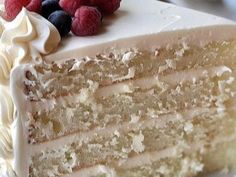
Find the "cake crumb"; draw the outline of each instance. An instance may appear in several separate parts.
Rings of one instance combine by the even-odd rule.
[[[73,71],[80,70],[85,66],[85,61],[83,60],[77,60],[73,65],[71,69],[70,68],[69,72]]]
[[[196,84],[197,80],[196,77],[193,77],[192,80],[193,84]]]
[[[169,59],[167,59],[166,62],[167,66],[172,69],[176,69],[176,61]]]
[[[120,137],[120,134],[118,130],[115,130],[114,135],[118,137]]]
[[[133,114],[129,117],[131,117],[130,123],[137,123],[139,121],[140,117],[134,114]]]
[[[193,124],[189,122],[185,123],[184,127],[184,131],[188,134],[191,134],[189,133],[193,132]]]
[[[72,119],[74,116],[75,109],[69,108],[67,108],[66,111],[66,116],[68,120],[72,120]]]
[[[157,112],[158,111],[153,110],[155,109],[148,108],[147,110],[148,112],[147,113],[148,117],[153,118],[157,118],[159,116]]]
[[[167,70],[168,68],[168,67],[165,63],[165,65],[160,66],[158,70],[158,72],[159,74]]]
[[[159,54],[159,50],[157,49],[155,49],[154,54],[154,56],[158,56]]]
[[[89,96],[89,90],[85,88],[82,88],[80,91],[80,93],[78,97],[78,101],[76,102],[84,103],[88,100]]]
[[[233,77],[231,77],[225,82],[230,85],[231,84],[235,81],[235,78]]]
[[[160,93],[162,93],[166,91],[169,87],[169,85],[168,84],[161,81],[157,75],[155,78],[157,86],[162,89]]]
[[[121,81],[134,78],[135,74],[135,69],[136,68],[132,67],[128,69],[128,74],[124,76],[115,78],[114,77],[112,81],[114,82],[119,81]]]
[[[137,153],[141,153],[142,152],[145,150],[145,147],[143,143],[144,139],[144,136],[141,131],[140,131],[139,135],[134,135],[133,140],[132,146],[131,144],[133,150]]]
[[[112,146],[116,146],[118,143],[117,138],[115,137],[113,138],[112,139],[110,143]]]
[[[204,164],[201,163],[197,161],[192,161],[191,164],[191,169],[195,170],[193,171],[195,172],[199,172],[203,171]]]
[[[182,57],[184,54],[185,50],[183,48],[181,49],[176,51],[175,54],[177,57]]]
[[[165,174],[169,174],[169,170],[167,166],[165,165],[161,165],[159,169],[157,171],[163,175]]]
[[[131,51],[130,51],[126,53],[122,56],[122,62],[126,65],[128,65],[129,64],[131,60],[135,58],[137,54],[135,52]]]
[[[226,82],[224,81],[218,81],[218,86],[220,93],[224,93],[225,89],[225,88],[226,84],[225,86]]]
[[[158,70],[158,73],[161,73],[167,70],[168,69],[176,69],[176,61],[175,61],[171,59],[166,59],[165,62],[165,64],[160,66]]]

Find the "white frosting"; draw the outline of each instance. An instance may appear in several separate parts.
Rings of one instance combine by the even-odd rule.
[[[62,41],[62,44],[55,53],[46,56],[46,60],[56,60],[71,57],[83,57],[88,55],[91,56],[95,55],[99,52],[105,51],[108,48],[140,47],[144,49],[149,49],[158,45],[166,45],[172,43],[176,43],[181,37],[185,36],[187,41],[194,43],[200,44],[203,42],[214,40],[220,40],[232,38],[233,35],[236,35],[236,31],[235,22],[222,18],[196,11],[157,1],[158,0],[148,0],[148,2],[144,0],[123,0],[121,6],[121,8],[112,16],[104,18],[104,28],[99,35],[88,37],[77,37],[71,36]],[[193,29],[191,28],[200,28],[200,29],[181,32],[179,30]],[[169,31],[176,31],[177,32],[169,36]],[[217,27],[212,28],[213,25]],[[222,31],[226,31],[223,34]]]
[[[9,91],[4,87],[0,87],[0,125],[7,126],[5,125],[9,125],[13,122],[13,118],[14,106],[11,100],[11,97]]]
[[[7,23],[4,24],[4,30],[2,33],[0,40],[0,49],[1,47],[0,54],[0,82],[5,83],[9,78],[10,72],[12,68],[22,62],[32,61],[38,61],[41,57],[40,53],[43,54],[47,54],[57,47],[60,40],[60,36],[58,36],[57,30],[47,21],[40,16],[36,14],[32,15],[28,13],[26,9],[23,9],[13,22]]]
[[[16,177],[16,174],[12,168],[11,162],[6,160],[2,160],[2,162],[0,159],[0,166],[1,172],[0,170],[1,177]]]
[[[10,131],[11,130],[7,127],[0,127],[0,144],[1,148],[0,151],[0,155],[2,158],[7,159],[12,158],[13,154],[12,153],[13,149],[12,148],[12,139]]]
[[[122,5],[119,11],[113,16],[107,18],[104,25],[106,28],[105,32],[96,36],[88,37],[77,37],[71,36],[64,40],[61,45],[55,53],[47,55],[43,58],[47,61],[60,60],[71,57],[76,57],[92,56],[112,48],[139,47],[145,49],[150,49],[171,44],[177,41],[182,42],[191,42],[200,45],[212,40],[226,40],[235,38],[236,34],[236,27],[234,22],[221,18],[168,4],[162,3],[155,0],[127,0],[122,2]],[[3,50],[0,50],[0,83],[8,84],[9,74],[12,68],[22,62],[38,61],[42,54],[46,54],[51,51],[60,40],[59,34],[56,31],[47,21],[38,16],[28,13],[24,9],[13,23],[6,23],[0,20],[0,32],[3,30],[1,44],[3,41]],[[19,85],[23,78],[22,72],[26,68],[15,68],[14,72],[11,76],[11,88],[15,105],[18,111],[17,118],[12,124],[12,117],[1,118],[1,122],[8,122],[5,127],[12,126],[13,140],[14,157],[13,162],[4,160],[3,170],[1,171],[3,176],[12,177],[14,173],[12,173],[12,164],[14,164],[14,169],[19,177],[24,177],[28,176],[28,172],[26,146],[27,135],[23,125],[24,119],[26,115],[22,112],[26,109],[22,91],[22,85]],[[34,148],[29,146],[29,150],[35,153],[44,148],[49,148],[56,147],[64,143],[75,139],[78,135],[72,137],[58,140],[47,145],[43,144]],[[0,142],[5,145],[2,155],[9,155],[11,150],[8,145],[11,140],[9,138]],[[10,110],[8,105],[12,105],[11,101],[4,102],[0,100],[1,107],[6,107]],[[134,72],[131,70],[127,77],[133,78]],[[12,111],[5,111],[4,115],[14,114]],[[186,31],[179,31],[173,32],[171,36],[169,32],[175,30],[188,30]],[[6,139],[7,135],[1,139]],[[113,131],[117,130],[116,126]],[[199,28],[189,30],[191,28]],[[159,41],[158,45],[155,41]],[[26,69],[31,69],[30,66]]]
[[[14,107],[12,99],[12,96],[9,92],[10,89],[9,84],[10,73],[12,69],[21,63],[26,62],[37,62],[42,60],[41,54],[47,54],[57,47],[60,41],[60,36],[58,32],[55,27],[42,17],[36,14],[29,12],[24,7],[17,17],[11,22],[6,22],[0,18],[0,88],[0,176],[7,177],[13,177],[17,175],[20,176],[19,171],[14,169],[13,165],[16,158],[20,154],[14,154],[13,150],[18,147],[12,147],[18,139],[14,138],[18,136],[12,136],[16,129],[18,130],[19,126],[14,126]],[[20,131],[15,133],[21,137]],[[17,119],[16,122],[20,122],[22,121]],[[20,161],[21,164],[27,164]],[[16,78],[11,78],[12,81]]]
[[[157,76],[159,75],[149,77],[147,78],[143,78],[131,80],[126,81],[100,88],[95,93],[97,97],[107,97],[111,95],[124,93],[128,93],[132,92],[133,88],[149,89],[157,85],[161,87],[163,87],[162,83],[167,83],[171,85],[176,85],[179,83],[185,83],[192,80],[194,78],[197,80],[207,77],[221,76],[224,73],[228,72],[232,72],[231,69],[225,66],[220,66],[216,67],[207,68],[195,69],[189,69],[191,70],[182,71],[167,75],[163,76]]]

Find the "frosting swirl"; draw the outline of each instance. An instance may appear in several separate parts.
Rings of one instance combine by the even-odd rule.
[[[0,83],[6,83],[9,79],[9,75],[11,68],[22,62],[33,61],[37,61],[42,58],[40,54],[49,54],[52,50],[56,48],[60,41],[60,36],[56,28],[49,22],[39,15],[28,11],[24,7],[19,15],[15,19],[14,21],[8,23],[4,21],[2,27],[3,31],[0,40]]]
[[[6,88],[0,87],[0,126],[5,126],[9,125],[13,122],[13,118],[14,106],[12,102],[12,101],[9,91],[6,90]]]
[[[14,120],[14,112],[15,108],[12,99],[12,97],[9,92],[9,79],[11,70],[15,67],[21,63],[30,62],[38,62],[42,61],[42,56],[49,53],[58,46],[61,39],[59,33],[55,27],[49,22],[45,19],[39,15],[28,11],[24,8],[12,22],[7,22],[0,18],[0,176],[7,177],[13,177],[17,176],[13,169],[12,164],[13,158],[13,147],[11,126]]]
[[[12,168],[11,162],[7,160],[6,161],[2,161],[0,158],[0,168],[1,166],[0,170],[1,169],[0,173],[1,177],[15,177],[17,176],[13,169]]]
[[[2,18],[0,18],[0,37],[4,29],[4,24],[7,22]],[[0,4],[0,12],[4,12],[5,10],[4,4]]]
[[[0,157],[5,158],[3,159],[8,159],[12,158],[12,139],[11,134],[9,128],[1,126],[0,127],[0,148],[1,146],[0,151]]]

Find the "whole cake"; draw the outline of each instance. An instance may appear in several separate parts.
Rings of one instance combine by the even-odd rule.
[[[13,21],[7,22],[1,18],[0,23],[0,130],[0,177],[138,177],[189,177],[200,176],[210,172],[226,169],[230,170],[236,167],[236,26],[234,22],[218,17],[160,2],[153,0],[124,0],[116,13],[106,18],[103,23],[103,27],[97,35],[88,37],[78,37],[71,34],[62,40],[58,31],[51,23],[41,16],[27,10],[23,8]]]

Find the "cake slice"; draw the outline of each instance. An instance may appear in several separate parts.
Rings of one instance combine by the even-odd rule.
[[[34,29],[35,24],[46,25],[50,30],[45,30],[46,37],[42,35],[43,40],[37,36],[38,43],[30,37],[24,38],[23,43],[28,46],[29,50],[25,50],[28,57],[13,62],[9,81],[7,77],[7,64],[1,66],[1,88],[5,91],[0,94],[1,112],[4,116],[1,120],[0,149],[0,160],[2,176],[13,177],[105,177],[194,177],[225,169],[232,170],[236,168],[236,80],[236,27],[234,22],[221,18],[153,0],[124,0],[119,11],[105,21],[106,30],[98,35],[90,37],[79,37],[71,36],[62,40],[60,45],[55,52],[48,54],[58,43],[59,37],[55,30],[47,22],[24,9],[13,23],[17,31],[21,29]],[[13,41],[13,46],[19,46],[18,40],[11,40],[10,30],[6,27],[0,41],[7,46],[6,41]],[[38,34],[47,27],[34,32]],[[5,61],[3,56],[0,61]],[[29,28],[30,23],[34,24]]]

